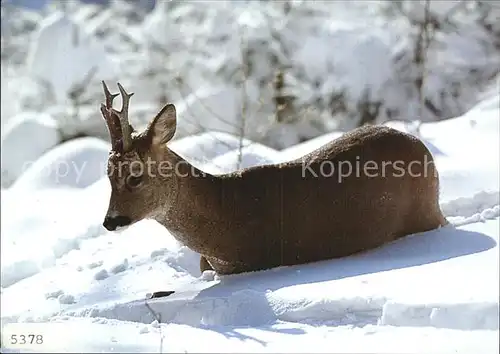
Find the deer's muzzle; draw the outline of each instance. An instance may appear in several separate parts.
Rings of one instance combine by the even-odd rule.
[[[123,216],[113,216],[115,217],[106,216],[104,220],[103,225],[108,231],[113,231],[122,226],[126,226],[131,224],[131,220],[129,217]]]

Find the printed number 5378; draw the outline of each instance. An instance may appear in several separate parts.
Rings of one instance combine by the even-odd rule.
[[[10,344],[14,344],[12,345],[19,344],[42,344],[43,342],[43,335],[29,334],[12,334],[10,338]]]

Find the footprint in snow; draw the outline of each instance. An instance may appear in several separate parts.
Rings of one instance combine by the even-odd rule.
[[[73,295],[65,294],[60,294],[58,298],[60,304],[72,304],[76,302],[74,297]]]
[[[97,280],[103,280],[109,277],[109,275],[106,269],[102,269],[100,270],[94,274],[94,279]]]
[[[103,262],[101,259],[100,261],[92,262],[87,265],[88,268],[91,269],[92,269],[102,266]]]
[[[129,266],[128,260],[124,258],[123,262],[111,267],[110,272],[114,274],[120,273],[126,270]]]
[[[162,248],[152,251],[150,257],[151,259],[155,259],[157,257],[165,255],[168,251],[166,248]]]
[[[49,292],[45,294],[45,298],[48,299],[56,299],[64,293],[63,290],[58,290],[50,292]]]

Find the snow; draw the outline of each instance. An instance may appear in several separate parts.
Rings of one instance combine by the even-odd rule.
[[[22,176],[16,180],[12,187],[18,190],[27,191],[31,189],[41,189],[53,187],[64,187],[84,188],[92,184],[102,177],[102,174],[106,172],[107,166],[105,162],[109,154],[110,146],[109,144],[99,139],[91,137],[85,137],[72,140],[59,145],[49,151],[30,165],[25,164],[25,170]]]
[[[248,102],[257,102],[260,94],[254,82],[247,81],[244,88],[237,89],[233,87],[219,87],[212,89],[201,89],[189,95],[185,100],[181,101],[178,108],[179,120],[177,131],[179,137],[195,134],[208,130],[220,131],[236,135],[243,129],[245,137],[255,139],[259,137],[259,131],[263,131],[263,126],[269,125],[264,121],[259,121],[257,114],[263,107],[256,107],[244,113],[242,106],[242,96],[247,102],[247,106],[254,107]],[[240,118],[244,114],[244,119]]]
[[[103,46],[92,39],[73,21],[64,14],[56,13],[44,20],[40,27],[29,53],[29,69],[34,77],[47,83],[52,89],[58,101],[68,100],[68,92],[75,89],[75,85],[84,82],[87,75],[95,70],[94,75],[104,78],[108,78],[114,74],[114,67]],[[79,58],[78,65],[73,61],[67,59],[73,57]]]
[[[499,8],[484,1],[467,7],[456,1],[445,2],[433,1],[430,9],[442,26],[433,34],[426,58],[426,79],[422,89],[427,103],[420,113],[420,98],[414,83],[420,68],[415,62],[418,23],[422,18],[422,5],[411,2],[294,1],[281,2],[187,1],[157,1],[153,11],[146,12],[128,2],[117,0],[102,8],[94,5],[58,2],[40,12],[16,10],[13,6],[2,7],[2,40],[2,93],[2,123],[28,106],[54,115],[62,132],[69,135],[85,134],[102,137],[102,120],[93,103],[102,97],[100,80],[120,81],[136,93],[131,110],[132,122],[144,124],[143,115],[153,115],[157,105],[171,100],[179,109],[179,137],[216,130],[239,135],[243,125],[246,137],[277,149],[291,147],[299,142],[331,132],[332,128],[348,131],[359,123],[364,103],[379,107],[374,121],[381,123],[388,120],[433,121],[461,115],[474,105],[483,91],[499,73],[500,56],[496,26]],[[304,111],[314,111],[315,128],[304,132],[303,121],[283,126],[274,120],[273,79],[279,70],[286,75],[284,91],[294,97],[293,112],[302,118]],[[19,95],[20,87],[32,87]]]
[[[44,153],[58,144],[61,138],[56,123],[52,117],[46,114],[22,113],[15,116],[3,127],[1,139],[2,161],[2,186],[8,187],[35,161]],[[37,137],[37,139],[28,141],[29,137]]]
[[[32,168],[53,170],[62,161],[92,162],[83,183],[70,183],[77,175],[58,184],[41,173],[25,172],[14,186],[2,191],[2,322],[4,334],[27,331],[44,334],[44,344],[29,347],[34,351],[221,352],[345,352],[349,353],[396,352],[490,353],[498,352],[499,271],[500,211],[498,155],[500,107],[498,95],[486,99],[462,116],[439,122],[422,124],[419,131],[425,143],[432,145],[441,181],[441,205],[452,225],[418,235],[413,235],[373,251],[341,259],[230,276],[219,276],[210,271],[200,275],[197,254],[179,243],[155,221],[144,220],[117,233],[106,232],[101,225],[108,201],[110,189],[105,172],[96,166],[106,163],[108,144],[96,138],[81,138],[59,145],[42,155]],[[335,132],[280,151],[224,133],[207,132],[172,141],[171,148],[202,168],[216,172],[236,170],[240,152],[243,166],[285,161],[300,156],[343,133]],[[146,301],[147,294],[162,290],[178,290],[170,296]],[[402,130],[412,129],[406,124],[395,121],[386,124]]]
[[[1,301],[2,344],[8,343],[11,334],[36,333],[43,336],[43,343],[5,348],[1,352],[187,352],[498,353],[499,324],[500,158],[500,119],[498,21],[500,7],[485,1],[465,7],[457,1],[431,1],[431,10],[442,27],[433,35],[426,58],[424,93],[427,102],[422,112],[414,81],[420,68],[414,63],[417,23],[422,18],[423,2],[289,1],[285,2],[183,1],[159,1],[150,13],[118,0],[103,8],[61,1],[37,13],[2,4],[1,159],[2,178]],[[176,103],[179,123],[172,149],[202,170],[216,174],[250,166],[282,162],[297,158],[336,138],[359,123],[362,103],[381,104],[374,121],[419,136],[434,154],[440,178],[440,204],[451,225],[419,235],[413,235],[371,252],[342,259],[231,276],[199,271],[199,255],[176,241],[162,225],[147,219],[113,234],[102,227],[111,191],[106,171],[109,148],[107,129],[97,108],[102,99],[102,78],[116,91],[116,80],[135,93],[130,110],[131,124],[141,130],[166,101]],[[282,93],[293,97],[294,108],[285,122],[276,121],[272,83],[277,70],[284,70],[285,86]],[[174,291],[169,297],[145,300],[152,291]]]
[[[253,144],[251,145],[242,147],[241,149],[236,149],[216,157],[204,168],[207,172],[216,174],[222,172],[228,173],[236,170],[253,166],[271,164],[279,160],[280,154],[271,148],[258,144]]]

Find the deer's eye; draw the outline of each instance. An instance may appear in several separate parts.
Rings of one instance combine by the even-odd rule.
[[[142,180],[142,176],[140,175],[129,175],[127,178],[126,182],[128,186],[133,187],[137,187],[141,184]]]

